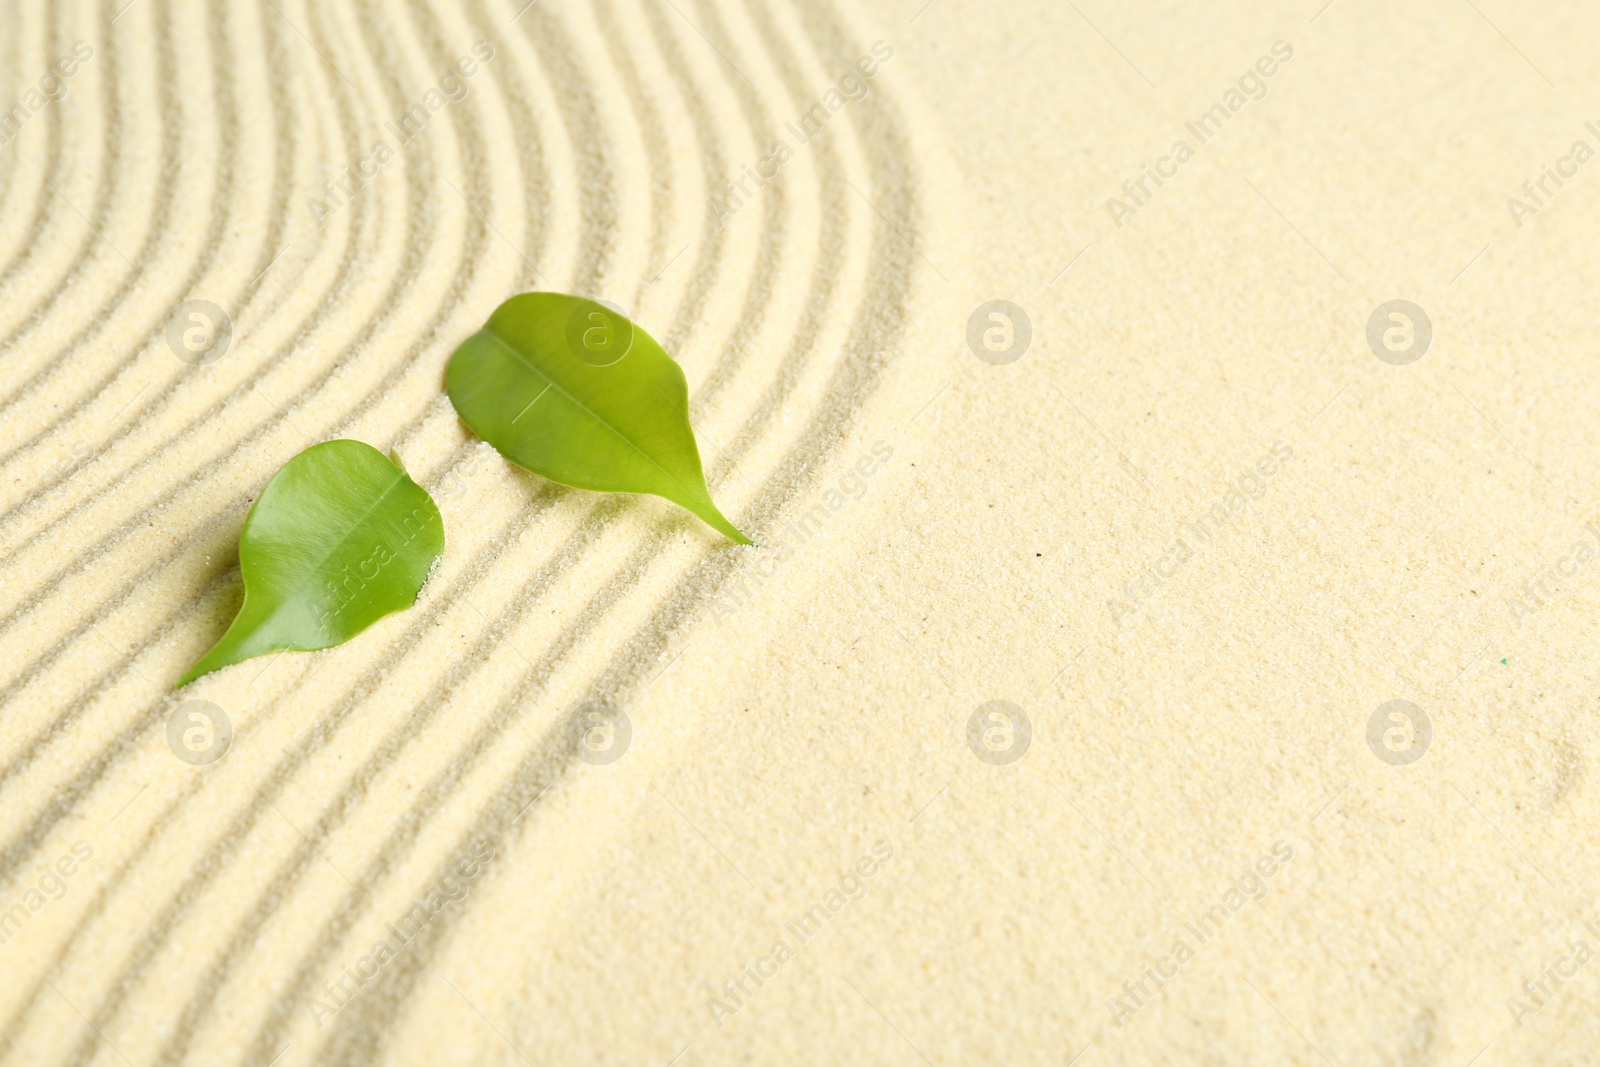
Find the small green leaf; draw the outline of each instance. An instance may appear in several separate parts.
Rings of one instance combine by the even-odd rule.
[[[721,514],[710,497],[687,412],[687,386],[681,367],[642,329],[611,308],[581,297],[544,292],[516,295],[496,309],[483,329],[469,338],[454,352],[447,371],[447,391],[458,413],[474,431],[512,461],[551,480],[587,490],[654,494],[679,504],[737,543],[752,543]]]
[[[178,681],[179,688],[207,673],[261,654],[285,650],[317,650],[345,642],[384,616],[411,606],[445,545],[442,518],[431,497],[396,464],[373,447],[357,441],[337,440],[315,445],[292,458],[273,477],[247,515],[240,538],[239,557],[246,596],[237,616],[219,642]]]

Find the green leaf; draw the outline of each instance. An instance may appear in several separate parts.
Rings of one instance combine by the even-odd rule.
[[[369,445],[348,439],[317,444],[292,458],[273,477],[247,515],[240,538],[239,557],[246,596],[237,616],[219,642],[177,682],[179,688],[207,673],[258,655],[285,650],[317,650],[345,642],[384,616],[411,606],[445,545],[442,518],[431,497],[394,462]]]
[[[483,329],[466,340],[452,356],[447,373],[447,393],[460,416],[480,436],[515,463],[556,482],[588,490],[654,494],[681,505],[738,544],[752,543],[721,514],[710,497],[687,412],[687,386],[682,370],[645,331],[611,308],[577,296],[543,292],[517,295],[496,308]]]

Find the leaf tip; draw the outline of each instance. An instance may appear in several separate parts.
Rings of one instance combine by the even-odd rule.
[[[732,524],[714,505],[708,502],[704,509],[693,509],[704,521],[714,529],[736,543],[742,545],[754,545],[753,541]]]

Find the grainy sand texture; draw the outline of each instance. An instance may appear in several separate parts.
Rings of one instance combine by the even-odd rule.
[[[919,1064],[1495,1067],[1594,1063],[1600,1033],[1597,672],[1600,594],[1600,253],[1600,11],[1579,3],[1018,0],[0,0],[0,389],[0,1065]],[[461,423],[442,389],[449,354],[507,297],[536,288],[582,294],[619,306],[680,361],[712,494],[756,546],[738,547],[665,500],[567,490],[511,465]],[[174,689],[240,606],[239,528],[270,476],[305,447],[339,437],[393,451],[441,507],[448,547],[417,602],[336,649],[250,659]]]

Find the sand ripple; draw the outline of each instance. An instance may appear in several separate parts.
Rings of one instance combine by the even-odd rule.
[[[270,1063],[291,1044],[295,1062],[364,1063],[406,1052],[387,1045],[472,898],[438,916],[323,1029],[306,1006],[366,948],[368,932],[449,873],[463,850],[540,835],[539,798],[576,787],[569,734],[575,706],[594,696],[622,703],[650,682],[737,558],[692,521],[652,502],[570,492],[514,470],[465,433],[442,394],[442,369],[454,345],[509,294],[546,287],[614,299],[647,325],[684,363],[713,491],[735,522],[757,535],[828,454],[897,348],[915,269],[918,181],[901,105],[887,89],[853,107],[720,230],[705,199],[767,151],[783,126],[871,45],[833,5],[762,0],[408,3],[329,5],[283,0],[221,4],[119,0],[11,7],[4,62],[20,88],[80,38],[95,54],[0,157],[0,547],[0,885],[7,901],[76,840],[91,844],[98,875],[76,880],[1,951],[0,1063]],[[234,750],[205,774],[174,761],[163,741],[173,679],[217,637],[239,600],[236,535],[250,502],[281,462],[308,444],[344,435],[396,450],[445,509],[450,548],[418,606],[335,653],[256,660],[184,691],[222,705],[235,726]],[[308,208],[478,41],[494,56],[395,158],[330,212]],[[174,307],[196,298],[225,308],[235,335],[223,360],[198,369],[175,358],[164,335]]]

